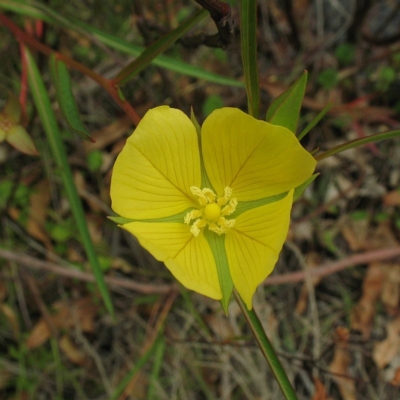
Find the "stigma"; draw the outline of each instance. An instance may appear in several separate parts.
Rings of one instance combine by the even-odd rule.
[[[229,186],[224,189],[224,195],[218,198],[216,194],[211,189],[207,188],[201,189],[193,185],[190,190],[196,197],[200,206],[198,209],[194,209],[186,214],[184,221],[186,224],[191,226],[190,229],[191,233],[196,237],[200,234],[201,230],[207,226],[209,230],[214,232],[220,235],[225,233],[235,225],[235,219],[227,219],[224,217],[231,215],[236,210],[237,202],[236,198],[232,198],[232,190]]]

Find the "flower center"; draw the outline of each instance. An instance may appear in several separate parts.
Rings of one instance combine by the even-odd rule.
[[[184,221],[187,225],[191,225],[190,232],[197,237],[200,233],[202,228],[208,225],[208,229],[220,235],[224,233],[235,224],[235,219],[226,220],[225,216],[231,215],[236,210],[237,202],[236,198],[231,198],[232,194],[232,189],[228,187],[225,188],[223,197],[217,198],[217,196],[211,189],[207,188],[201,189],[192,185],[189,190],[196,196],[200,206],[200,209],[194,209],[186,214]]]

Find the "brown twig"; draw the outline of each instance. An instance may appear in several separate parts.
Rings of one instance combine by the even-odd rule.
[[[211,17],[215,23],[218,30],[218,35],[209,36],[204,39],[204,44],[213,47],[220,47],[224,49],[228,47],[233,42],[234,36],[234,26],[233,21],[231,17],[231,9],[230,5],[221,1],[217,0],[194,0],[209,12]]]
[[[359,264],[365,264],[377,261],[385,260],[400,256],[400,246],[398,247],[392,247],[363,253],[350,256],[342,260],[321,265],[320,267],[306,272],[302,271],[269,277],[264,283],[266,286],[291,284],[304,281],[307,273],[312,277],[324,277]],[[88,282],[95,282],[93,274],[66,267],[63,267],[57,264],[40,260],[30,256],[13,252],[8,250],[0,249],[0,258],[6,259],[35,270],[45,270],[69,278],[77,279]],[[112,288],[124,288],[145,294],[165,294],[171,291],[176,292],[179,290],[177,284],[151,284],[139,283],[133,280],[109,277],[105,276],[105,282]]]
[[[263,284],[269,286],[301,282],[305,280],[306,274],[315,277],[324,277],[330,275],[359,264],[365,264],[392,258],[400,256],[400,246],[398,247],[393,247],[357,254],[353,255],[341,260],[328,263],[310,271],[302,271],[276,276],[270,276]]]
[[[0,249],[0,258],[6,259],[17,263],[28,268],[36,270],[43,270],[57,274],[57,275],[69,278],[76,279],[87,282],[96,282],[93,274],[75,269],[61,266],[58,264],[46,261],[39,260],[33,257],[23,254],[16,253],[8,250]],[[112,288],[124,288],[145,294],[165,294],[173,290],[178,290],[178,285],[152,284],[139,283],[135,281],[126,279],[109,277],[105,277],[105,282]]]

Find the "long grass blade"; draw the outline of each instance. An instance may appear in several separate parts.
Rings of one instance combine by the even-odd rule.
[[[256,0],[241,0],[240,3],[241,25],[241,41],[242,61],[246,85],[248,104],[248,110],[249,114],[258,119],[259,110],[260,94],[257,60],[257,35],[256,37],[257,23],[256,8],[257,4]]]
[[[54,160],[62,178],[63,182],[70,204],[86,253],[94,274],[96,282],[106,307],[109,313],[114,316],[114,311],[113,306],[109,292],[105,283],[100,264],[98,260],[94,246],[90,236],[82,205],[73,180],[72,172],[68,163],[66,151],[62,141],[56,118],[52,109],[48,95],[40,73],[33,57],[29,50],[25,48],[26,52],[29,84],[36,108],[40,117]]]
[[[41,3],[33,1],[21,0],[0,0],[0,9],[11,11],[23,15],[42,20],[50,24],[79,32],[83,34],[89,34],[102,43],[114,49],[133,56],[138,57],[145,51],[145,47],[133,44],[125,40],[84,23],[79,20],[62,16],[52,9]],[[160,55],[152,60],[152,64],[177,73],[214,83],[233,87],[244,88],[243,82],[211,72],[207,71],[203,68],[191,65],[183,61],[164,55]]]
[[[377,142],[383,140],[389,139],[397,137],[400,137],[400,130],[396,130],[398,131],[393,131],[381,133],[362,138],[356,139],[337,146],[327,151],[315,156],[316,161],[320,161],[331,156],[356,147],[369,143]]]

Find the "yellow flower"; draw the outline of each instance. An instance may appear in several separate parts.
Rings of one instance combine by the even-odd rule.
[[[205,121],[202,128],[180,111],[166,106],[161,106],[148,111],[116,160],[111,183],[112,209],[122,217],[122,227],[137,237],[142,246],[166,265],[175,277],[186,287],[209,297],[222,300],[225,310],[233,288],[237,290],[249,309],[252,309],[252,297],[257,287],[272,271],[287,235],[293,198],[293,189],[307,180],[313,173],[317,161],[299,144],[294,134],[286,128],[255,119],[235,108],[225,108],[214,111]]]

